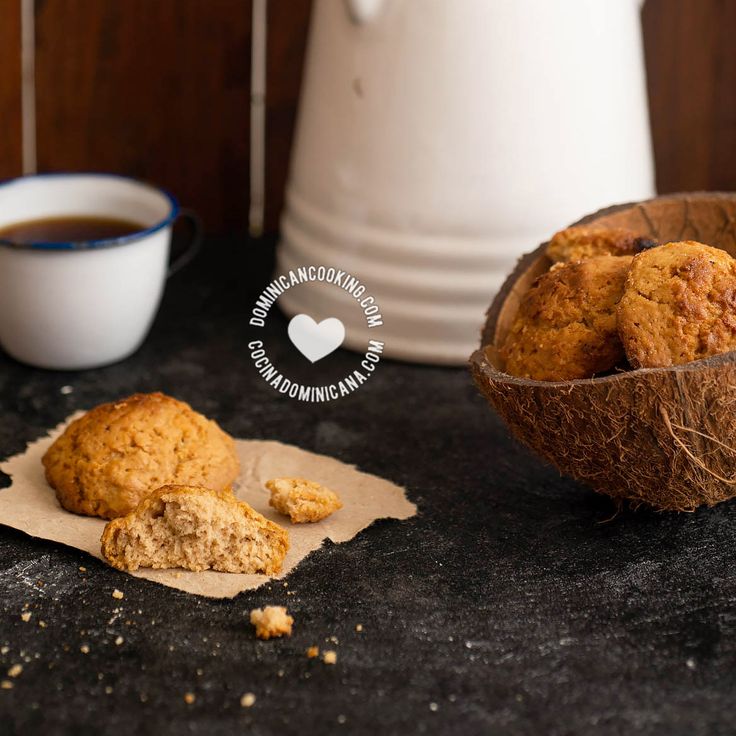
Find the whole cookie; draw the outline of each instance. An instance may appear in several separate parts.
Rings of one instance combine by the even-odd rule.
[[[55,489],[58,500],[65,509],[77,513],[110,519],[127,514],[151,491],[165,484],[196,485],[218,490],[227,489],[239,473],[239,461],[233,440],[214,422],[193,410],[188,404],[159,393],[133,395],[123,400],[98,406],[70,424],[44,455],[43,460],[47,481]]]
[[[585,378],[610,370],[623,361],[624,353],[617,331],[616,307],[623,291],[627,271],[632,259],[628,256],[601,256],[556,267],[539,277],[524,297],[511,329],[500,351],[506,372],[516,376],[549,381]]]
[[[581,225],[573,226],[558,232],[552,237],[545,251],[546,255],[555,263],[561,262],[565,263],[603,255],[632,255],[656,245],[655,241],[628,229]]]
[[[680,364],[736,349],[736,260],[724,251],[695,241],[669,243],[637,255],[633,261],[618,310],[619,332],[629,361],[633,367],[663,367]]]

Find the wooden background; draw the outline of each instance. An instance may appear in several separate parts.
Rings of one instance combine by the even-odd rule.
[[[111,170],[149,179],[176,192],[182,202],[200,211],[211,232],[244,232],[247,227],[251,0],[35,0],[37,140],[38,170]],[[642,14],[658,187],[660,192],[694,189],[736,189],[736,47],[731,37],[736,26],[736,0],[647,0]],[[281,207],[295,117],[311,0],[269,0],[267,128],[267,229],[275,229]],[[0,179],[21,173],[20,0],[0,0]]]

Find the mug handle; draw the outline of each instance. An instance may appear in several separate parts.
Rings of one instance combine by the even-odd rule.
[[[191,231],[190,240],[188,245],[181,254],[176,257],[169,265],[167,273],[167,280],[194,259],[200,250],[203,237],[203,224],[201,219],[193,210],[187,209],[181,209],[177,217],[188,222]]]

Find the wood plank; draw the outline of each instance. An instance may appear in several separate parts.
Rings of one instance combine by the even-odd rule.
[[[725,0],[647,0],[642,14],[647,67],[652,129],[659,191],[666,192],[702,189],[736,190],[736,56],[733,52],[732,29],[736,27],[736,3]]]
[[[247,221],[250,39],[251,5],[243,0],[48,0],[36,6],[38,155],[40,170],[95,170],[119,172],[152,181],[171,190],[183,204],[199,210],[211,232],[245,231]]]
[[[22,174],[22,119],[21,96],[21,45],[20,0],[0,0],[0,85],[0,180]]]
[[[278,221],[282,207],[295,126],[311,10],[313,0],[269,0],[268,7],[269,18],[267,48],[267,125],[266,182],[266,231],[278,229]]]

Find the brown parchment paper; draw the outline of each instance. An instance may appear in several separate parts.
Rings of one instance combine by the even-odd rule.
[[[288,529],[291,545],[279,578],[284,577],[311,552],[320,548],[325,538],[337,543],[347,541],[378,518],[406,519],[416,514],[416,506],[407,500],[404,489],[382,478],[359,471],[354,467],[327,456],[316,454],[274,441],[236,440],[242,468],[235,493],[263,515]],[[11,487],[0,490],[0,523],[15,528],[33,536],[66,544],[100,558],[100,538],[105,524],[104,520],[72,514],[62,509],[45,479],[41,459],[47,448],[77,414],[69,418],[46,436],[30,443],[24,452],[0,462],[0,469],[12,477]],[[269,493],[264,487],[265,480],[280,476],[300,476],[322,483],[339,493],[345,507],[323,521],[312,524],[292,524],[268,505]],[[120,573],[121,577],[130,574],[194,594],[219,598],[232,597],[243,591],[256,588],[271,579],[264,575],[231,574],[212,571],[158,570],[143,569],[133,573]]]

